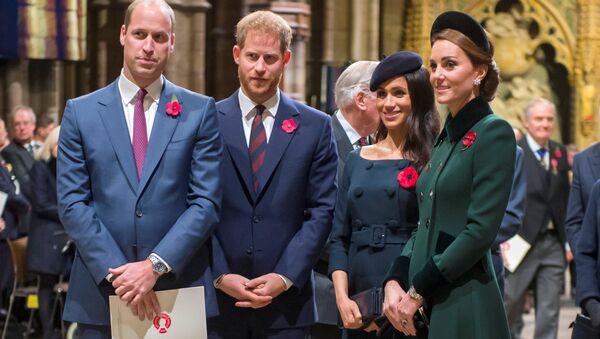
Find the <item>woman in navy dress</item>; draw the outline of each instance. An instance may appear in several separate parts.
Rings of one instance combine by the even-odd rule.
[[[357,304],[349,297],[372,287],[381,287],[384,277],[394,259],[400,254],[416,225],[418,218],[418,210],[414,187],[419,171],[428,160],[433,140],[439,129],[439,116],[435,109],[433,91],[429,81],[429,73],[422,65],[422,59],[415,53],[402,51],[388,56],[376,68],[370,81],[370,90],[376,92],[377,107],[381,121],[375,137],[375,144],[353,151],[348,157],[339,188],[330,247],[329,270],[334,283],[337,305],[344,325],[346,338],[375,338],[377,327],[374,323],[363,323]],[[391,330],[379,335],[389,338],[394,336]]]

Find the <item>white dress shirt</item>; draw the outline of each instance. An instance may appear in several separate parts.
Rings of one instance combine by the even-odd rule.
[[[356,149],[360,147],[359,139],[361,139],[361,135],[357,132],[354,129],[351,125],[345,118],[340,109],[335,112],[335,115],[339,121],[343,129],[354,149]]]
[[[133,138],[134,111],[135,107],[136,95],[140,88],[126,77],[122,69],[118,82],[118,87],[121,98],[130,139],[131,142]],[[150,139],[152,129],[164,81],[163,77],[161,75],[159,78],[149,85],[146,89],[147,93],[144,99],[144,111],[146,120],[147,138]]]
[[[238,97],[242,118],[245,137],[247,146],[249,146],[252,122],[256,114],[255,106],[260,104],[254,102],[244,94],[241,88],[238,92]],[[269,141],[280,100],[280,92],[278,88],[276,94],[274,95],[263,103],[261,103],[265,108],[262,119],[266,135],[267,143]]]

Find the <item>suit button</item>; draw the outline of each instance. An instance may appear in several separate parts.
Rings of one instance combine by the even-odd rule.
[[[260,217],[258,216],[253,216],[252,220],[254,224],[255,223],[259,223],[260,221]]]
[[[249,255],[253,253],[253,247],[251,246],[249,247],[248,247],[246,251],[247,255]]]
[[[419,195],[419,201],[423,202],[421,201],[423,201],[423,196],[424,196],[423,192],[420,192]]]
[[[431,223],[429,217],[426,221],[426,228],[429,228],[430,224]]]
[[[142,211],[140,210],[136,210],[136,212],[135,212],[137,217],[142,217],[143,215]]]
[[[429,195],[430,199],[433,200],[433,199],[434,194],[432,190]]]

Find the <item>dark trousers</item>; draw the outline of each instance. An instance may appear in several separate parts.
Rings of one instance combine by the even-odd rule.
[[[82,324],[78,323],[76,332],[77,338],[82,339],[111,339],[111,333],[110,326]]]
[[[256,321],[253,316],[245,319],[207,319],[208,335],[208,339],[305,339],[307,331],[305,327],[297,328],[275,329],[265,328],[260,325],[260,321]]]
[[[39,289],[38,294],[40,319],[42,328],[43,339],[51,339],[56,337],[54,334],[54,320],[52,316],[52,309],[54,302],[54,285],[59,281],[58,276],[49,274],[39,274]]]

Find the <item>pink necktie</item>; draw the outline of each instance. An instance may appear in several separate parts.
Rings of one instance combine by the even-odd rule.
[[[144,98],[147,93],[146,89],[141,89],[137,92],[134,110],[134,120],[132,144],[133,148],[138,177],[139,179],[141,176],[148,143],[146,124],[144,109]]]

